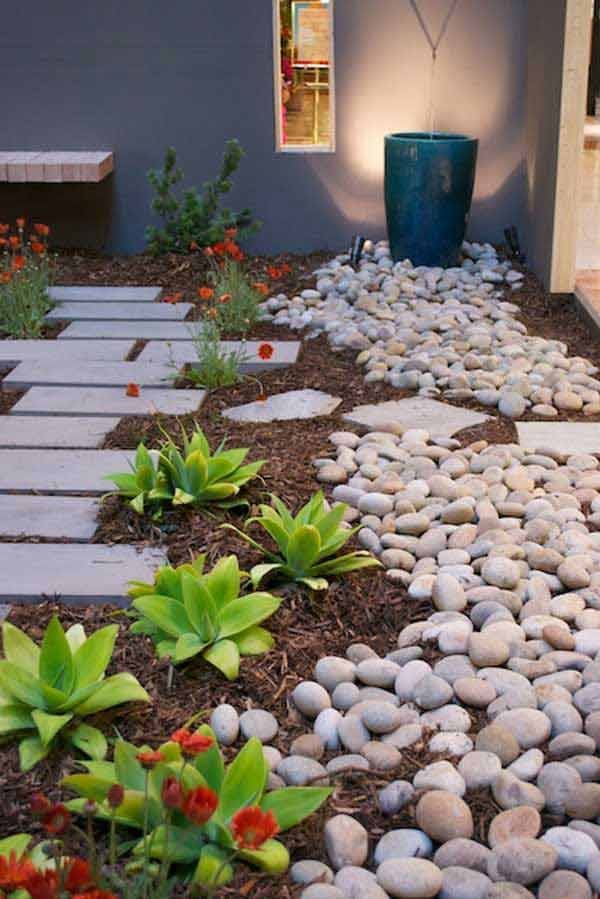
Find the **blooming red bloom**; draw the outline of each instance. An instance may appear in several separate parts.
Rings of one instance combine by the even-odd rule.
[[[25,218],[20,217],[16,219],[16,224],[18,229],[21,230],[25,227]]]
[[[50,230],[48,225],[40,223],[35,223],[33,227],[35,232],[40,236],[45,237],[49,235]]]
[[[198,288],[197,293],[198,296],[201,300],[206,301],[210,300],[214,295],[214,290],[207,286],[202,286]]]
[[[175,731],[171,736],[171,740],[179,744],[184,755],[195,756],[200,754],[208,750],[213,745],[214,741],[212,737],[199,733],[193,733],[183,727]]]
[[[114,783],[110,788],[107,794],[107,801],[110,808],[115,809],[119,807],[123,802],[125,795],[125,791],[122,785],[118,783]]]
[[[57,872],[53,870],[47,870],[43,872],[35,871],[26,881],[23,885],[32,898],[30,899],[56,899],[59,891],[59,877]]]
[[[119,897],[114,893],[98,889],[93,889],[82,893],[73,894],[71,899],[119,899]]]
[[[46,249],[45,244],[38,241],[31,241],[31,248],[33,252],[39,255],[43,254]]]
[[[186,796],[181,807],[182,812],[190,821],[201,826],[205,824],[211,817],[215,811],[219,802],[218,796],[212,789],[205,787],[197,787],[189,792]]]
[[[29,803],[32,814],[38,816],[42,815],[49,811],[52,805],[49,799],[42,793],[38,791],[32,794]]]
[[[141,752],[136,755],[136,758],[144,768],[150,769],[160,762],[164,760],[163,754],[159,751],[155,751],[149,750],[150,751]],[[134,394],[139,396],[139,387],[138,390],[138,394]],[[138,386],[136,385],[128,385],[131,386]]]
[[[253,289],[265,296],[269,295],[269,288],[267,284],[263,282],[257,282],[252,285]]]
[[[48,834],[56,835],[60,835],[65,833],[69,827],[71,822],[71,814],[65,805],[61,803],[57,803],[42,815],[42,825]]]
[[[287,263],[282,263],[280,267],[281,268],[281,272],[285,274],[288,274],[292,272],[292,267]]]
[[[68,862],[66,868],[65,887],[68,892],[72,893],[82,889],[86,889],[93,886],[93,874],[89,863],[85,860],[81,858],[74,858]]]
[[[264,360],[270,360],[274,354],[274,350],[273,346],[269,343],[261,343],[258,348],[257,353],[259,357]]]
[[[223,304],[225,304],[229,302],[232,298],[232,294],[230,293],[223,293],[219,298],[219,302]]]
[[[173,304],[177,304],[181,300],[183,296],[183,292],[176,292],[172,294],[164,296],[162,302]]]
[[[20,247],[21,245],[21,241],[19,237],[14,235],[11,235],[8,239],[10,245],[12,249],[16,249]]]
[[[164,805],[168,808],[179,808],[183,800],[183,793],[180,782],[174,777],[167,777],[163,783],[161,791],[161,798]]]
[[[0,855],[0,890],[4,892],[9,893],[22,887],[26,881],[36,873],[36,869],[31,861],[25,858],[18,858],[16,853],[13,849],[8,857]]]
[[[234,838],[239,848],[256,850],[279,831],[278,823],[272,811],[264,812],[256,806],[241,809],[232,817],[231,830]]]
[[[8,233],[10,229],[10,224],[0,223],[0,234],[4,234]]]
[[[0,283],[8,283],[12,280],[12,274],[9,270],[4,272],[0,273]]]
[[[278,267],[274,266],[268,266],[267,269],[268,276],[273,280],[279,280],[282,275],[282,269]]]
[[[18,255],[13,257],[12,264],[12,268],[15,270],[20,270],[24,268],[26,260],[23,255]]]
[[[131,397],[139,397],[140,393],[140,389],[138,384],[132,382],[127,385],[126,392],[126,396]]]

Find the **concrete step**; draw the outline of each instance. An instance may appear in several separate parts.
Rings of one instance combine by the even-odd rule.
[[[43,385],[79,387],[125,387],[130,383],[136,383],[141,388],[168,387],[177,372],[177,368],[166,363],[153,363],[144,361],[118,362],[91,362],[77,360],[63,363],[25,361],[19,364],[2,380],[2,388],[8,390],[20,390]]]
[[[64,343],[54,339],[0,340],[0,364],[16,364],[22,361],[51,362],[67,362],[73,359],[91,361],[123,361],[134,345],[136,339],[130,338],[123,340],[102,341],[97,339],[75,341]]]
[[[66,539],[77,542],[87,542],[92,538],[97,528],[98,501],[87,497],[38,496],[22,495],[0,495],[0,536],[5,539],[25,537],[58,540]]]
[[[141,389],[139,397],[127,396],[124,388],[108,387],[48,387],[32,387],[11,409],[11,415],[57,415],[81,417],[86,416],[144,416],[159,413],[167,415],[181,415],[197,411],[205,400],[206,392],[201,390],[178,390],[171,388],[163,388]]]
[[[128,580],[151,581],[156,568],[167,561],[161,550],[145,549],[140,552],[133,546],[123,545],[40,544],[22,543],[16,544],[0,543],[0,603],[37,603],[46,598],[59,597],[61,601],[74,604],[109,603],[127,604],[126,596]]]
[[[94,449],[100,446],[108,433],[118,425],[120,418],[100,417],[76,417],[46,416],[9,415],[0,417],[0,449],[50,448],[57,449]]]
[[[103,495],[115,488],[110,480],[105,479],[105,475],[116,472],[127,472],[131,470],[129,463],[135,452],[122,450],[50,450],[26,449],[22,450],[0,450],[0,494],[21,493],[60,494],[64,495],[85,493]]]
[[[164,303],[99,302],[64,302],[59,304],[46,315],[46,321],[62,321],[66,320],[79,321],[182,321],[194,305],[187,303],[170,304]]]
[[[294,341],[221,341],[222,352],[228,353],[235,352],[241,348],[246,359],[240,364],[240,371],[248,373],[271,370],[285,367],[296,363],[302,342]],[[197,363],[197,353],[192,340],[172,343],[165,341],[150,341],[140,354],[137,360],[148,362],[167,362],[172,361],[178,365]],[[273,353],[270,359],[262,359],[258,354],[258,349],[266,343],[273,348]]]
[[[570,455],[577,453],[583,453],[596,454],[600,453],[600,427],[598,423],[553,421],[543,422],[516,422],[519,442],[522,446],[528,449],[535,449],[549,447],[558,452]]]
[[[56,302],[68,301],[87,302],[152,302],[158,299],[162,290],[159,286],[140,287],[122,286],[63,286],[57,285],[49,289],[49,296]]]
[[[197,331],[198,325],[194,322],[127,321],[74,321],[65,328],[57,337],[60,342],[85,339],[106,340],[162,340],[169,341],[190,340]]]

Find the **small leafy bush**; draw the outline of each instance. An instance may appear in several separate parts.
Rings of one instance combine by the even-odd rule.
[[[139,514],[143,514],[147,503],[161,504],[167,502],[174,506],[191,505],[198,507],[213,505],[227,509],[245,502],[238,495],[242,487],[257,475],[264,464],[264,460],[243,464],[249,450],[244,448],[224,450],[225,441],[221,442],[213,454],[202,430],[198,428],[189,438],[182,428],[183,451],[179,450],[171,438],[167,438],[158,450],[147,450],[143,443],[138,446],[131,473],[115,473],[104,476],[118,486],[118,494],[131,500],[130,505]]]
[[[210,728],[204,724],[194,734],[182,728],[156,751],[120,741],[115,745],[114,763],[83,762],[88,773],[69,776],[62,783],[83,797],[69,802],[68,809],[84,815],[87,802],[95,802],[97,817],[143,832],[143,836],[133,850],[135,856],[154,859],[176,867],[191,883],[213,895],[216,888],[229,882],[233,878],[235,860],[239,858],[270,874],[282,874],[289,865],[289,854],[285,846],[272,837],[295,826],[319,808],[331,793],[330,787],[289,787],[266,792],[268,769],[260,740],[251,738],[230,764],[226,765]],[[116,783],[122,787],[122,802],[115,808],[110,805],[109,796]]]
[[[186,370],[186,379],[190,381],[196,386],[209,390],[233,386],[241,380],[240,366],[248,359],[244,346],[231,350],[224,349],[221,344],[221,337],[218,325],[213,321],[205,321],[197,330],[192,333],[192,343],[198,359]]]
[[[244,337],[252,329],[259,319],[261,303],[264,299],[266,284],[251,282],[249,275],[236,255],[240,255],[239,248],[231,239],[210,248],[211,271],[208,276],[211,285],[204,285],[198,289],[198,297],[205,305],[205,318],[212,320],[221,334],[225,334],[229,337]]]
[[[12,234],[9,224],[0,224],[0,335],[18,339],[41,337],[45,323],[45,315],[54,307],[48,292],[51,279],[51,266],[47,251],[48,226],[39,223],[33,226],[34,233],[28,239],[25,235],[25,219],[17,219],[16,230]]]
[[[80,624],[73,625],[65,632],[55,616],[47,626],[40,648],[22,631],[5,620],[2,626],[4,660],[0,660],[0,738],[25,732],[18,746],[22,771],[30,770],[52,750],[58,735],[93,758],[100,759],[106,755],[107,743],[101,731],[78,720],[103,710],[132,701],[149,701],[149,696],[131,673],[121,673],[105,678],[105,670],[111,658],[118,629],[116,625],[104,627],[88,637]]]
[[[171,147],[167,149],[162,170],[153,170],[148,173],[148,179],[156,194],[151,204],[153,211],[164,220],[161,228],[149,226],[146,232],[149,253],[156,256],[167,252],[186,253],[192,248],[202,248],[223,240],[228,229],[237,229],[242,238],[254,233],[260,226],[248,208],[236,213],[226,208],[220,208],[221,198],[231,190],[232,184],[231,178],[238,168],[244,153],[237,139],[226,141],[220,173],[214,181],[205,183],[201,192],[194,188],[186,189],[180,198],[174,190],[184,177],[183,171],[177,165],[176,150]]]
[[[326,504],[323,493],[319,490],[294,517],[282,501],[276,495],[271,495],[271,506],[262,503],[259,507],[260,515],[248,519],[246,526],[256,523],[262,527],[276,543],[278,552],[271,552],[248,535],[231,525],[222,525],[233,530],[243,539],[272,561],[254,566],[250,573],[253,585],[257,586],[267,575],[274,574],[289,580],[303,583],[315,590],[326,590],[329,585],[325,576],[334,576],[381,564],[366,551],[356,551],[339,556],[335,555],[350,539],[358,529],[342,528],[341,524],[347,505],[340,503],[329,509]]]
[[[155,643],[158,657],[169,656],[175,664],[184,662],[199,654],[231,680],[239,674],[240,656],[261,654],[269,650],[274,642],[270,633],[258,625],[278,609],[281,599],[262,592],[240,596],[240,572],[237,558],[232,555],[220,560],[210,572],[204,573],[205,555],[200,555],[192,565],[183,565],[176,568],[165,566],[159,569],[152,584],[134,582],[130,591],[134,613],[139,618],[131,627],[132,632],[149,635]]]

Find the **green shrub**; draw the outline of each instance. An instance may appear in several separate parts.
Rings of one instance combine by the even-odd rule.
[[[254,327],[258,320],[260,311],[259,304],[265,299],[252,285],[246,272],[240,263],[231,259],[224,259],[222,265],[216,266],[211,277],[215,293],[215,321],[221,333],[233,336],[244,336]]]
[[[40,648],[18,628],[5,621],[2,626],[4,659],[0,661],[0,736],[11,736],[23,732],[34,731],[33,735],[24,735],[19,744],[21,770],[28,771],[50,752],[59,734],[72,744],[94,758],[103,759],[107,748],[106,740],[99,730],[77,720],[109,708],[131,701],[149,701],[149,696],[131,673],[120,673],[105,679],[105,670],[111,658],[118,629],[116,625],[103,627],[88,638],[81,624],[72,625],[65,633],[56,616],[48,624]]]
[[[171,147],[167,149],[162,170],[150,170],[148,178],[156,194],[151,204],[153,211],[164,220],[162,227],[148,226],[146,233],[149,252],[154,255],[170,252],[187,253],[192,245],[203,248],[223,239],[227,229],[237,229],[240,237],[248,236],[260,227],[248,208],[236,213],[226,208],[220,208],[221,199],[232,187],[231,177],[237,169],[244,154],[238,140],[230,140],[226,142],[220,173],[214,181],[205,183],[201,192],[194,188],[186,189],[180,199],[173,189],[184,179],[183,171],[177,165],[176,150]]]
[[[169,656],[175,664],[186,661],[199,654],[208,662],[217,668],[229,679],[235,679],[239,674],[240,655],[259,655],[269,650],[274,642],[270,633],[258,625],[278,609],[282,600],[267,593],[256,593],[240,596],[240,573],[237,558],[232,555],[220,560],[210,572],[204,573],[205,556],[201,554],[192,565],[166,566],[159,569],[152,584],[133,582],[130,592],[134,613],[138,619],[131,627],[132,632],[149,635],[156,645],[158,658]]]
[[[45,324],[45,317],[54,305],[47,292],[51,282],[51,264],[48,257],[47,246],[48,226],[38,224],[34,225],[35,234],[27,240],[24,233],[24,220],[18,219],[16,233],[11,235],[9,226],[0,224],[0,246],[4,249],[0,256],[0,335],[15,339],[38,338],[42,335]]]
[[[368,567],[381,566],[367,551],[356,551],[339,556],[335,555],[358,530],[340,527],[347,506],[342,503],[336,504],[332,509],[328,509],[322,491],[318,491],[294,518],[279,497],[271,495],[272,506],[263,504],[259,506],[260,515],[248,519],[246,527],[254,523],[260,525],[276,543],[278,552],[271,552],[242,531],[228,524],[222,526],[232,529],[243,539],[272,561],[254,566],[250,573],[252,582],[256,587],[268,574],[281,575],[284,579],[303,583],[315,590],[326,590],[329,585],[324,575],[334,576]]]
[[[238,383],[242,377],[240,367],[247,359],[247,354],[243,345],[233,350],[225,350],[221,345],[221,337],[218,325],[213,321],[205,321],[197,329],[192,332],[192,343],[198,359],[187,367],[186,378],[196,386],[208,390],[213,390],[223,387],[231,387]]]

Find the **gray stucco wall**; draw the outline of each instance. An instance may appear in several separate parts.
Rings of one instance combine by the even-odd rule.
[[[233,206],[250,205],[265,223],[254,249],[270,251],[341,247],[357,228],[375,237],[384,235],[382,188],[382,138],[389,131],[425,128],[430,66],[429,49],[407,0],[336,0],[337,150],[335,154],[277,155],[273,149],[272,0],[172,0],[167,4],[142,0],[106,0],[101,4],[75,4],[73,0],[30,0],[25,4],[4,4],[0,34],[0,57],[4,102],[0,149],[114,149],[117,173],[99,186],[0,186],[0,219],[20,213],[47,220],[55,229],[56,241],[80,246],[95,243],[123,253],[141,250],[151,197],[145,174],[160,161],[166,144],[175,145],[189,181],[200,183],[215,171],[225,138],[237,136],[248,151],[231,197]],[[476,135],[482,140],[470,233],[481,239],[501,239],[503,226],[525,222],[524,99],[526,40],[526,0],[460,0],[438,61],[436,127]],[[420,0],[420,7],[435,33],[447,7],[445,0]]]

